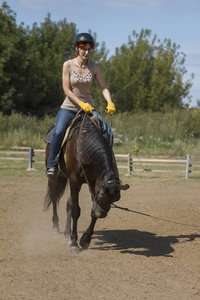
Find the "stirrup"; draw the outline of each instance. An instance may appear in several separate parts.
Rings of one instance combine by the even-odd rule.
[[[57,176],[58,172],[58,169],[56,168],[47,168],[46,173],[47,176]]]

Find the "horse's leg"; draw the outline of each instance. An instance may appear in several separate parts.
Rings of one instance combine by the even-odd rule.
[[[45,198],[44,205],[44,211],[47,210],[51,203],[52,203],[53,207],[53,215],[52,219],[53,223],[53,228],[51,229],[55,232],[59,232],[59,220],[57,212],[57,206],[59,201],[63,194],[67,183],[67,179],[63,177],[57,176],[58,177],[52,176],[48,178],[48,186]]]
[[[91,222],[88,228],[81,238],[80,240],[80,244],[83,249],[87,249],[89,247],[91,240],[91,238],[94,232],[94,227],[96,223],[97,219],[92,213],[92,217]]]
[[[75,184],[70,182],[71,194],[71,201],[72,205],[71,208],[71,216],[73,221],[72,228],[71,241],[70,252],[73,253],[79,253],[79,248],[77,242],[78,237],[77,230],[77,226],[78,220],[80,216],[80,207],[78,201],[80,188],[77,183]]]
[[[60,232],[59,227],[59,218],[57,212],[57,201],[53,200],[55,201],[52,201],[53,207],[53,213],[52,220],[53,224],[52,231],[56,233],[59,233]]]
[[[65,240],[66,244],[71,244],[71,216],[72,204],[72,200],[71,195],[68,199],[66,207],[67,217],[66,225],[64,233],[65,235]]]

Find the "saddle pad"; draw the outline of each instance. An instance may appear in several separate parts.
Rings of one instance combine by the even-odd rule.
[[[62,148],[64,144],[67,140],[71,138],[72,135],[74,130],[71,131],[71,129],[75,129],[76,125],[80,119],[81,115],[80,113],[75,116],[71,123],[66,130],[64,138],[62,142],[61,147]],[[93,122],[97,127],[97,128],[103,132],[103,123],[98,117],[94,116],[93,116],[91,117],[90,117]],[[52,138],[53,138],[54,130],[55,127],[53,127],[47,135],[45,141],[50,144],[51,144]]]
[[[54,126],[53,129],[51,129],[49,133],[47,135],[45,141],[46,142],[50,144],[51,144],[51,143],[53,136],[54,130]]]

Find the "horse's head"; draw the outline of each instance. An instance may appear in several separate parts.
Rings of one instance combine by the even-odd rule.
[[[121,196],[120,194],[120,190],[125,190],[129,188],[129,185],[121,185],[119,180],[118,179],[114,179],[112,180],[108,180],[99,185],[100,184],[96,185],[95,194],[93,201],[93,206],[92,213],[94,213],[95,217],[98,218],[105,218],[111,207],[111,204],[119,200]]]

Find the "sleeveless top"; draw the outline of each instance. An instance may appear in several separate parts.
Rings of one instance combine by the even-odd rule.
[[[88,103],[93,107],[95,107],[93,99],[90,92],[90,88],[93,81],[94,73],[94,67],[95,63],[90,61],[88,67],[89,71],[85,74],[84,75],[80,75],[77,70],[78,68],[74,65],[73,64],[71,59],[70,62],[70,79],[71,91],[82,101]],[[80,106],[77,104],[67,96],[66,97],[64,101],[61,106],[61,108],[67,109],[71,110],[76,111],[80,110]]]

